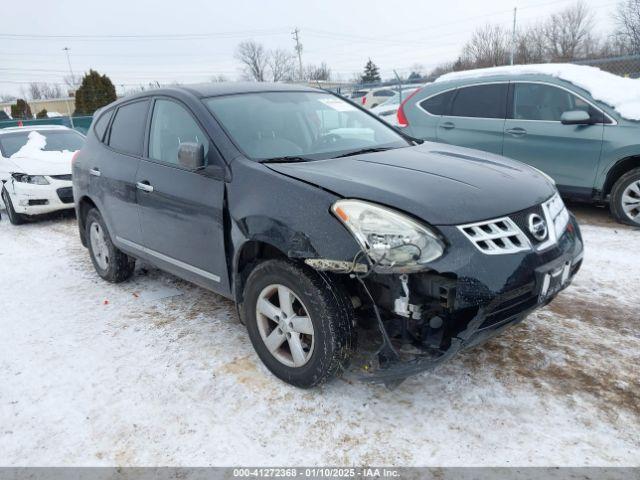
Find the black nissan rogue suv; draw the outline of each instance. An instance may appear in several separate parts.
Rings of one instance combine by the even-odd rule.
[[[323,90],[289,85],[228,83],[162,89],[127,97],[110,104],[96,114],[85,145],[73,161],[73,184],[81,241],[88,249],[97,273],[106,280],[117,283],[132,276],[137,258],[234,300],[260,359],[276,376],[298,387],[311,387],[343,372],[356,348],[357,325],[366,326],[377,344],[361,377],[390,384],[441,363],[460,350],[480,343],[545,304],[570,283],[581,264],[583,247],[578,224],[565,207],[550,177],[527,165],[487,153],[435,143],[418,144],[359,107]]]

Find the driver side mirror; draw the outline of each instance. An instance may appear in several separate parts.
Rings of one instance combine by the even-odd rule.
[[[561,116],[561,123],[565,125],[588,125],[593,123],[589,114],[589,113],[583,110],[565,111]]]
[[[203,167],[205,163],[204,154],[204,147],[202,144],[193,142],[184,142],[179,145],[177,156],[178,156],[178,164],[183,167],[191,170],[195,170]]]

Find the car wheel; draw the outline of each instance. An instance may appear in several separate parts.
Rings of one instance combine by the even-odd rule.
[[[2,198],[5,205],[8,217],[11,224],[16,225],[20,225],[25,223],[27,215],[16,213],[7,190],[3,186],[2,193]]]
[[[297,387],[308,388],[321,384],[332,377],[341,374],[348,365],[355,346],[355,332],[352,307],[349,297],[328,278],[304,266],[300,266],[284,260],[270,260],[258,265],[251,273],[246,281],[242,311],[251,341],[261,360],[272,373],[282,380]]]
[[[610,201],[610,208],[613,215],[620,222],[635,226],[640,226],[640,168],[636,168],[626,173],[619,178],[612,189]]]
[[[86,234],[91,260],[97,272],[103,279],[113,283],[118,283],[127,280],[132,276],[135,265],[135,259],[127,255],[115,247],[112,241],[107,228],[100,212],[95,208],[90,210],[87,214],[85,222]]]

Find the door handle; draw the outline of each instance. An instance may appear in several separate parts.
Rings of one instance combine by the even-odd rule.
[[[527,134],[527,131],[523,128],[517,127],[512,128],[506,129],[506,133],[507,133],[513,136],[522,136]]]
[[[136,188],[145,192],[146,192],[150,193],[154,191],[154,186],[150,185],[148,181],[143,181],[141,182],[137,182],[136,184]]]
[[[455,124],[452,122],[447,121],[439,125],[441,128],[449,130],[455,128]]]
[[[89,171],[90,175],[98,177],[101,176],[101,173],[99,169],[97,168],[93,168]]]

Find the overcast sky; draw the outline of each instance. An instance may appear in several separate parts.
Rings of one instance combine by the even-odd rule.
[[[208,80],[215,75],[222,74],[231,79],[239,78],[240,68],[233,55],[236,47],[241,40],[254,39],[269,48],[284,48],[293,51],[292,29],[299,28],[305,64],[326,61],[337,79],[348,80],[361,70],[369,56],[378,65],[384,78],[393,76],[393,68],[406,75],[414,64],[422,64],[427,71],[442,62],[455,59],[462,45],[476,27],[492,22],[511,28],[513,8],[518,6],[518,24],[522,26],[539,20],[551,13],[572,4],[576,0],[443,0],[404,0],[400,2],[365,0],[229,0],[182,0],[176,1],[96,0],[3,0],[0,18],[0,93],[20,94],[20,87],[31,81],[62,82],[69,69],[63,47],[69,47],[72,67],[76,75],[92,68],[109,75],[120,91],[149,81],[189,83]],[[616,0],[587,0],[600,32],[611,29]]]

